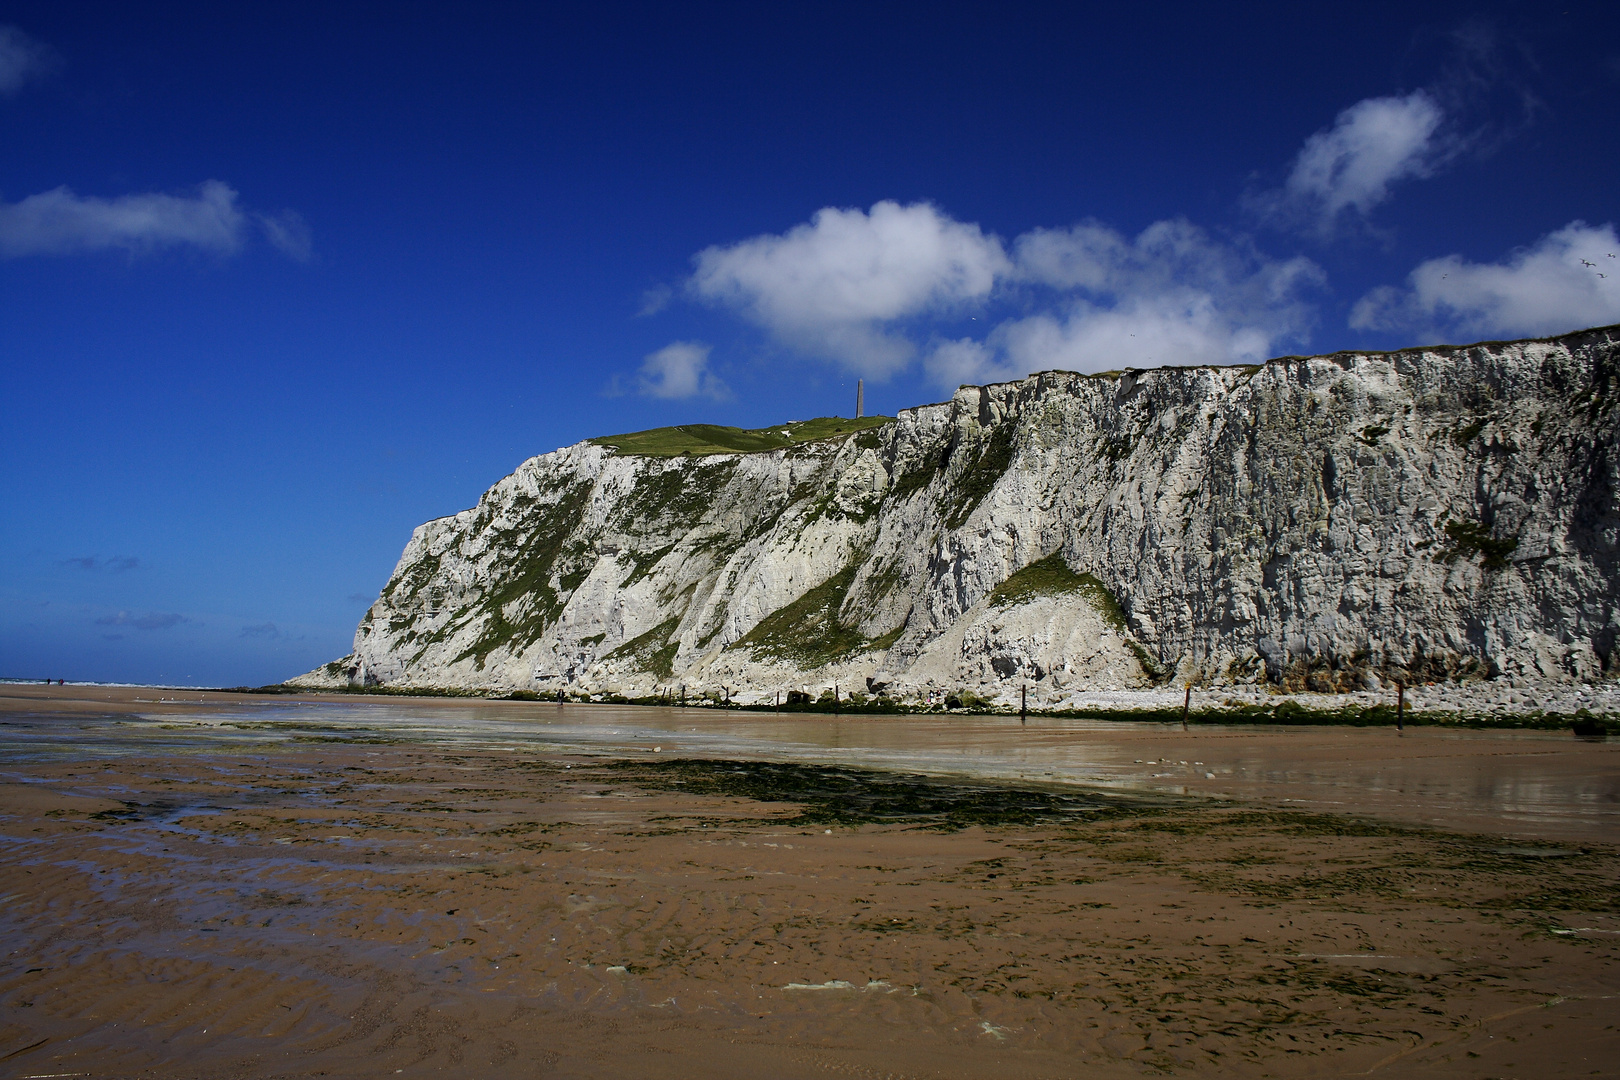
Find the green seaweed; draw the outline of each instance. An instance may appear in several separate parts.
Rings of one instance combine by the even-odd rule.
[[[1097,792],[1056,792],[985,782],[944,779],[839,766],[731,760],[676,759],[658,762],[618,761],[604,767],[644,788],[799,805],[799,813],[785,819],[784,824],[855,826],[882,823],[906,823],[948,832],[968,827],[1025,826],[1038,823],[1071,821],[1081,813],[1091,822],[1100,814],[1127,815],[1165,805],[1168,800],[1110,795]]]

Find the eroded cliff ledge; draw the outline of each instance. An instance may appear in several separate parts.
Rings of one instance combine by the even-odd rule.
[[[1027,684],[1032,706],[1057,706],[1075,692],[1198,679],[1213,683],[1268,681],[1287,689],[1347,690],[1399,679],[1512,677],[1533,683],[1601,679],[1615,668],[1620,507],[1620,326],[1551,339],[1273,360],[1260,367],[1158,369],[1087,376],[1057,370],[998,385],[961,388],[950,401],[906,410],[893,420],[819,421],[753,432],[695,427],[587,442],[528,460],[467,511],[421,525],[356,634],[353,655],[293,681],[308,686],[348,683],[641,695],[681,685],[746,701],[833,685],[906,697],[963,689],[1006,702]]]

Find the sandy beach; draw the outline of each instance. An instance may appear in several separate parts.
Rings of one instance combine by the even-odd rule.
[[[1603,1076],[1620,1073],[1620,859],[1605,800],[1618,773],[1615,744],[1509,737],[1398,739],[1376,729],[1101,731],[1097,786],[853,769],[838,762],[717,758],[630,742],[587,754],[379,737],[374,720],[342,732],[275,729],[279,741],[247,743],[251,700],[144,688],[0,687],[0,907],[7,964],[0,971],[0,1076],[301,1077],[305,1076],[774,1077]],[[1540,786],[1566,793],[1569,812],[1487,813],[1504,792]],[[1436,810],[1422,778],[1485,789]],[[1393,762],[1415,782],[1378,788],[1356,781]]]

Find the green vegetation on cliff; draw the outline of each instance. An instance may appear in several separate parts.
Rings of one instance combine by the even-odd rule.
[[[1447,521],[1443,529],[1452,542],[1451,547],[1442,555],[1442,561],[1451,562],[1459,557],[1470,558],[1476,554],[1483,555],[1482,564],[1486,569],[1500,569],[1508,566],[1508,558],[1518,547],[1518,538],[1498,539],[1493,536],[1490,528],[1480,523],[1464,521]]]
[[[591,442],[611,448],[621,454],[664,457],[766,452],[828,439],[840,438],[892,422],[892,417],[871,416],[858,418],[825,417],[804,421],[794,421],[758,430],[707,424],[684,425],[595,438]]]
[[[989,597],[992,607],[1009,607],[1043,596],[1079,592],[1116,632],[1127,634],[1127,625],[1118,601],[1103,583],[1090,574],[1073,572],[1063,560],[1061,553],[1055,553],[1017,571],[994,589]]]
[[[858,568],[852,565],[765,618],[733,647],[750,648],[756,657],[788,661],[806,670],[848,658],[858,652],[891,646],[898,633],[874,641],[869,640],[856,629],[840,622],[840,612]]]
[[[1010,607],[1044,596],[1079,593],[1113,630],[1124,638],[1127,646],[1135,655],[1144,673],[1157,685],[1172,675],[1130,633],[1124,613],[1116,597],[1102,582],[1089,573],[1076,573],[1067,566],[1060,553],[1055,553],[1016,572],[994,589],[988,598],[993,607]]]
[[[633,658],[639,670],[650,672],[662,679],[668,679],[672,675],[673,662],[679,642],[670,640],[679,623],[679,617],[672,617],[645,633],[619,646],[603,659],[610,661],[621,658]]]
[[[955,529],[960,527],[1000,480],[1012,461],[1015,426],[1010,423],[1002,423],[981,433],[981,438],[972,449],[972,456],[954,487],[949,507],[944,507],[947,527]]]
[[[522,517],[504,529],[491,524],[493,512],[487,505],[480,508],[482,527],[489,532],[491,546],[503,552],[503,558],[492,564],[488,583],[473,619],[481,615],[485,623],[478,638],[461,651],[456,660],[474,657],[480,670],[488,653],[503,647],[517,653],[539,639],[559,615],[567,596],[559,596],[550,581],[563,564],[570,566],[560,582],[568,592],[585,577],[577,566],[592,557],[586,548],[566,542],[577,530],[589,502],[590,485],[578,482],[561,490],[553,503],[525,502]],[[455,625],[454,621],[440,630],[443,635]]]

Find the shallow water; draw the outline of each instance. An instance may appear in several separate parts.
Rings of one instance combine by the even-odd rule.
[[[101,756],[254,754],[324,743],[434,746],[444,749],[554,755],[678,755],[832,763],[924,773],[1283,803],[1327,811],[1365,813],[1418,823],[1553,838],[1620,841],[1620,743],[1582,742],[1565,733],[1411,729],[1251,726],[1196,726],[1186,733],[1174,725],[1070,719],[995,717],[850,718],[628,706],[414,702],[334,702],[279,699],[162,707],[125,715],[28,712],[0,713],[0,773],[25,763]]]

